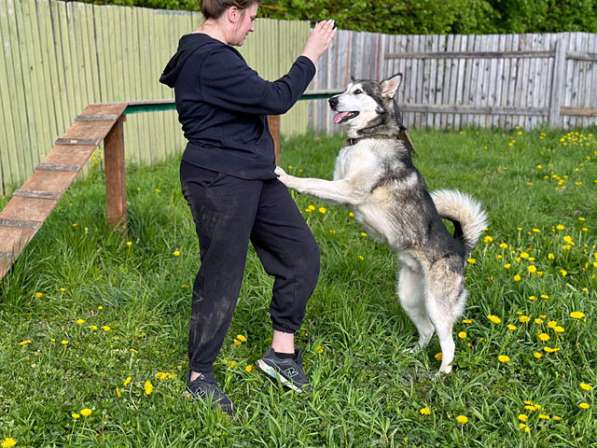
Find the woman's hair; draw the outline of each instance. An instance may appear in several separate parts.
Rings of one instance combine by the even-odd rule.
[[[225,11],[230,7],[236,7],[240,10],[246,9],[257,3],[261,3],[260,0],[199,0],[201,5],[201,12],[205,19],[219,19]]]

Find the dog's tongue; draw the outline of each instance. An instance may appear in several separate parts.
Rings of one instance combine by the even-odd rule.
[[[334,115],[334,122],[335,124],[339,124],[342,120],[342,119],[350,114],[350,112],[340,112]]]

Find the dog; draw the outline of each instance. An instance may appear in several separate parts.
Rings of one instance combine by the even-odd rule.
[[[413,164],[414,149],[406,135],[395,96],[402,79],[401,73],[379,82],[368,80],[352,80],[344,92],[329,99],[329,105],[335,113],[334,122],[347,128],[347,140],[337,157],[332,181],[313,178],[301,178],[290,175],[278,166],[275,171],[279,180],[289,188],[328,201],[349,206],[357,219],[373,237],[386,244],[397,253],[399,261],[398,284],[397,290],[401,306],[417,328],[419,338],[412,352],[427,346],[434,333],[438,334],[443,359],[438,373],[451,373],[455,349],[452,333],[454,324],[464,311],[467,294],[464,277],[466,261],[487,225],[487,216],[481,204],[471,197],[456,190],[440,190],[429,193],[423,178]],[[450,234],[441,218],[453,221],[454,233]]]

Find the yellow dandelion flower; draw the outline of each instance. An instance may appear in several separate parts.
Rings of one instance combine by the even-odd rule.
[[[321,345],[317,345],[315,348],[316,353],[320,354],[324,352],[324,347]]]
[[[536,273],[537,271],[537,267],[534,265],[529,265],[527,268],[528,272],[532,274]]]
[[[559,351],[560,349],[561,348],[553,347],[549,347],[547,346],[542,349],[547,353],[554,353]]]
[[[328,210],[324,207],[320,207],[318,210],[320,214],[325,214],[327,211]]]
[[[126,387],[132,382],[133,378],[132,376],[128,376],[123,382],[123,386]]]
[[[534,358],[537,359],[541,359],[543,356],[544,355],[540,352],[536,352],[536,350],[533,354]]]
[[[553,261],[555,258],[555,254],[553,253],[548,253],[547,258],[549,259],[547,260]]]
[[[497,254],[496,256],[496,260],[498,260],[498,261],[503,259],[503,255],[501,254]]]
[[[563,238],[564,242],[569,245],[574,245],[574,241],[572,237],[573,236],[567,235],[566,234]]]
[[[512,324],[508,324],[507,327],[508,330],[510,331],[514,331],[518,328],[516,326]]]
[[[103,331],[107,332],[111,331],[111,327],[107,325],[105,325],[101,327]]]
[[[550,336],[546,333],[539,333],[538,335],[538,339],[543,342],[550,340]]]
[[[154,387],[150,380],[146,380],[144,383],[143,390],[144,388],[144,394],[148,396],[152,394]]]
[[[363,261],[365,260],[364,256],[360,255],[358,255],[357,258],[357,260],[362,262]]]
[[[499,247],[502,249],[508,249],[509,247],[509,245],[507,243],[503,242],[499,244]]]
[[[527,433],[529,433],[531,431],[529,426],[528,425],[524,423],[520,423],[519,425],[519,429],[524,432]]]
[[[42,299],[45,295],[45,293],[43,292],[39,292],[39,291],[34,293],[34,297],[37,299]]]
[[[237,367],[238,365],[237,361],[233,360],[229,360],[227,363],[228,368],[233,369]]]
[[[432,412],[430,408],[428,407],[424,407],[419,410],[419,413],[424,416],[428,416],[431,415]]]
[[[244,370],[246,373],[250,373],[254,370],[254,366],[250,364],[249,364],[245,366]]]
[[[247,341],[247,340],[246,336],[242,335],[243,334],[238,334],[237,336],[236,334],[236,339],[243,343]]]
[[[486,244],[488,244],[492,243],[494,239],[490,236],[488,235],[483,238],[483,242]]]
[[[74,420],[79,420],[81,416],[79,413],[73,412],[72,411],[71,416]]]
[[[547,323],[547,327],[552,329],[556,327],[557,326],[557,322],[552,320]]]
[[[593,389],[592,385],[591,385],[587,383],[580,383],[579,386],[581,390],[586,391],[591,391]]]
[[[118,387],[116,387],[115,391],[115,395],[117,398],[121,398],[122,396],[122,392],[120,388]]]
[[[553,415],[551,418],[552,420],[559,421],[562,419],[561,417],[557,415]]]
[[[513,281],[515,282],[519,282],[523,279],[522,278],[519,274],[515,274],[513,277]]]
[[[87,322],[86,321],[85,319],[78,319],[74,322],[78,325],[82,325]]]
[[[441,352],[439,352],[435,354],[434,357],[435,360],[440,361],[442,360],[443,356]]]
[[[590,408],[590,407],[589,403],[585,402],[582,402],[578,404],[578,407],[583,410],[586,410]]]
[[[553,328],[554,332],[559,333],[563,333],[565,332],[565,328],[561,326],[557,326]]]
[[[126,245],[129,249],[132,248],[133,244],[133,242],[129,240],[129,241],[126,242]]]
[[[69,341],[65,339],[63,339],[62,341],[61,339],[61,344],[65,346],[67,346],[69,343]]]
[[[499,324],[502,322],[501,318],[495,315],[488,315],[487,318],[492,324]]]
[[[557,223],[556,228],[558,231],[562,231],[565,230],[565,226],[562,224],[558,224]]]
[[[532,296],[529,296],[529,300],[532,301],[536,301],[537,299],[538,298],[534,295],[530,295]]]
[[[524,251],[520,253],[520,258],[523,259],[528,259],[530,255],[526,252]]]
[[[538,228],[533,228],[531,229],[532,233],[541,233],[541,230]]]
[[[468,417],[467,417],[463,415],[458,415],[456,418],[456,422],[461,425],[464,425],[468,423],[469,421]]]
[[[359,235],[362,238],[367,238],[368,236],[367,232],[360,232]]]
[[[518,416],[518,420],[522,422],[527,422],[528,420],[528,415],[524,414],[519,414]]]
[[[18,341],[18,345],[23,346],[31,345],[32,341],[31,339],[25,339],[19,342]]]
[[[569,314],[569,315],[571,318],[578,319],[582,319],[585,317],[585,313],[580,311],[574,311]]]
[[[530,404],[526,404],[524,407],[524,409],[530,412],[534,412],[540,409],[540,406],[531,402],[527,402]]]
[[[11,448],[15,446],[17,442],[16,439],[9,437],[5,437],[0,444],[1,448]]]
[[[503,266],[503,268],[507,270],[511,269],[512,266],[511,263],[505,263]]]
[[[350,218],[354,218],[354,216],[355,216],[353,212],[348,212],[348,217]]]
[[[545,420],[549,420],[550,418],[550,416],[546,414],[539,414],[538,417],[538,419]]]
[[[462,323],[468,325],[472,324],[473,321],[470,319],[464,319],[463,318]]]
[[[89,417],[93,412],[93,410],[89,408],[84,408],[80,410],[80,414],[84,417]]]
[[[236,347],[238,347],[242,345],[242,342],[240,340],[236,339],[233,340],[233,345]]]
[[[178,249],[177,249],[173,251],[172,254],[174,257],[178,257],[181,256],[181,251]]]
[[[471,265],[473,265],[477,263],[477,260],[474,258],[471,257],[467,259],[467,263]]]
[[[467,335],[466,331],[461,331],[458,333],[458,337],[461,339],[466,339]]]
[[[509,363],[510,361],[510,357],[507,355],[499,355],[498,357],[498,361],[501,363]]]
[[[540,297],[541,299],[545,300],[549,299],[549,295],[545,294],[541,294]]]
[[[530,321],[530,317],[526,315],[523,314],[518,317],[519,321],[519,322],[524,323],[528,323]]]
[[[160,372],[162,371],[155,373],[155,378],[160,381],[167,381],[176,378],[176,374],[172,372]]]
[[[536,318],[535,320],[534,318],[534,323],[538,325],[544,324],[542,323],[544,322],[542,318]]]

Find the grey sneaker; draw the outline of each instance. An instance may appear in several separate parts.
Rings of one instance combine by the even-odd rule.
[[[279,381],[285,386],[299,393],[308,389],[309,385],[309,381],[303,370],[302,361],[302,352],[296,350],[294,358],[280,358],[276,356],[274,350],[270,347],[263,357],[257,361],[257,365],[261,371],[270,377]]]
[[[211,400],[213,409],[220,409],[225,413],[231,415],[233,412],[233,405],[231,401],[219,387],[215,379],[211,376],[200,374],[193,382],[187,381],[187,389],[194,399],[205,400]]]

